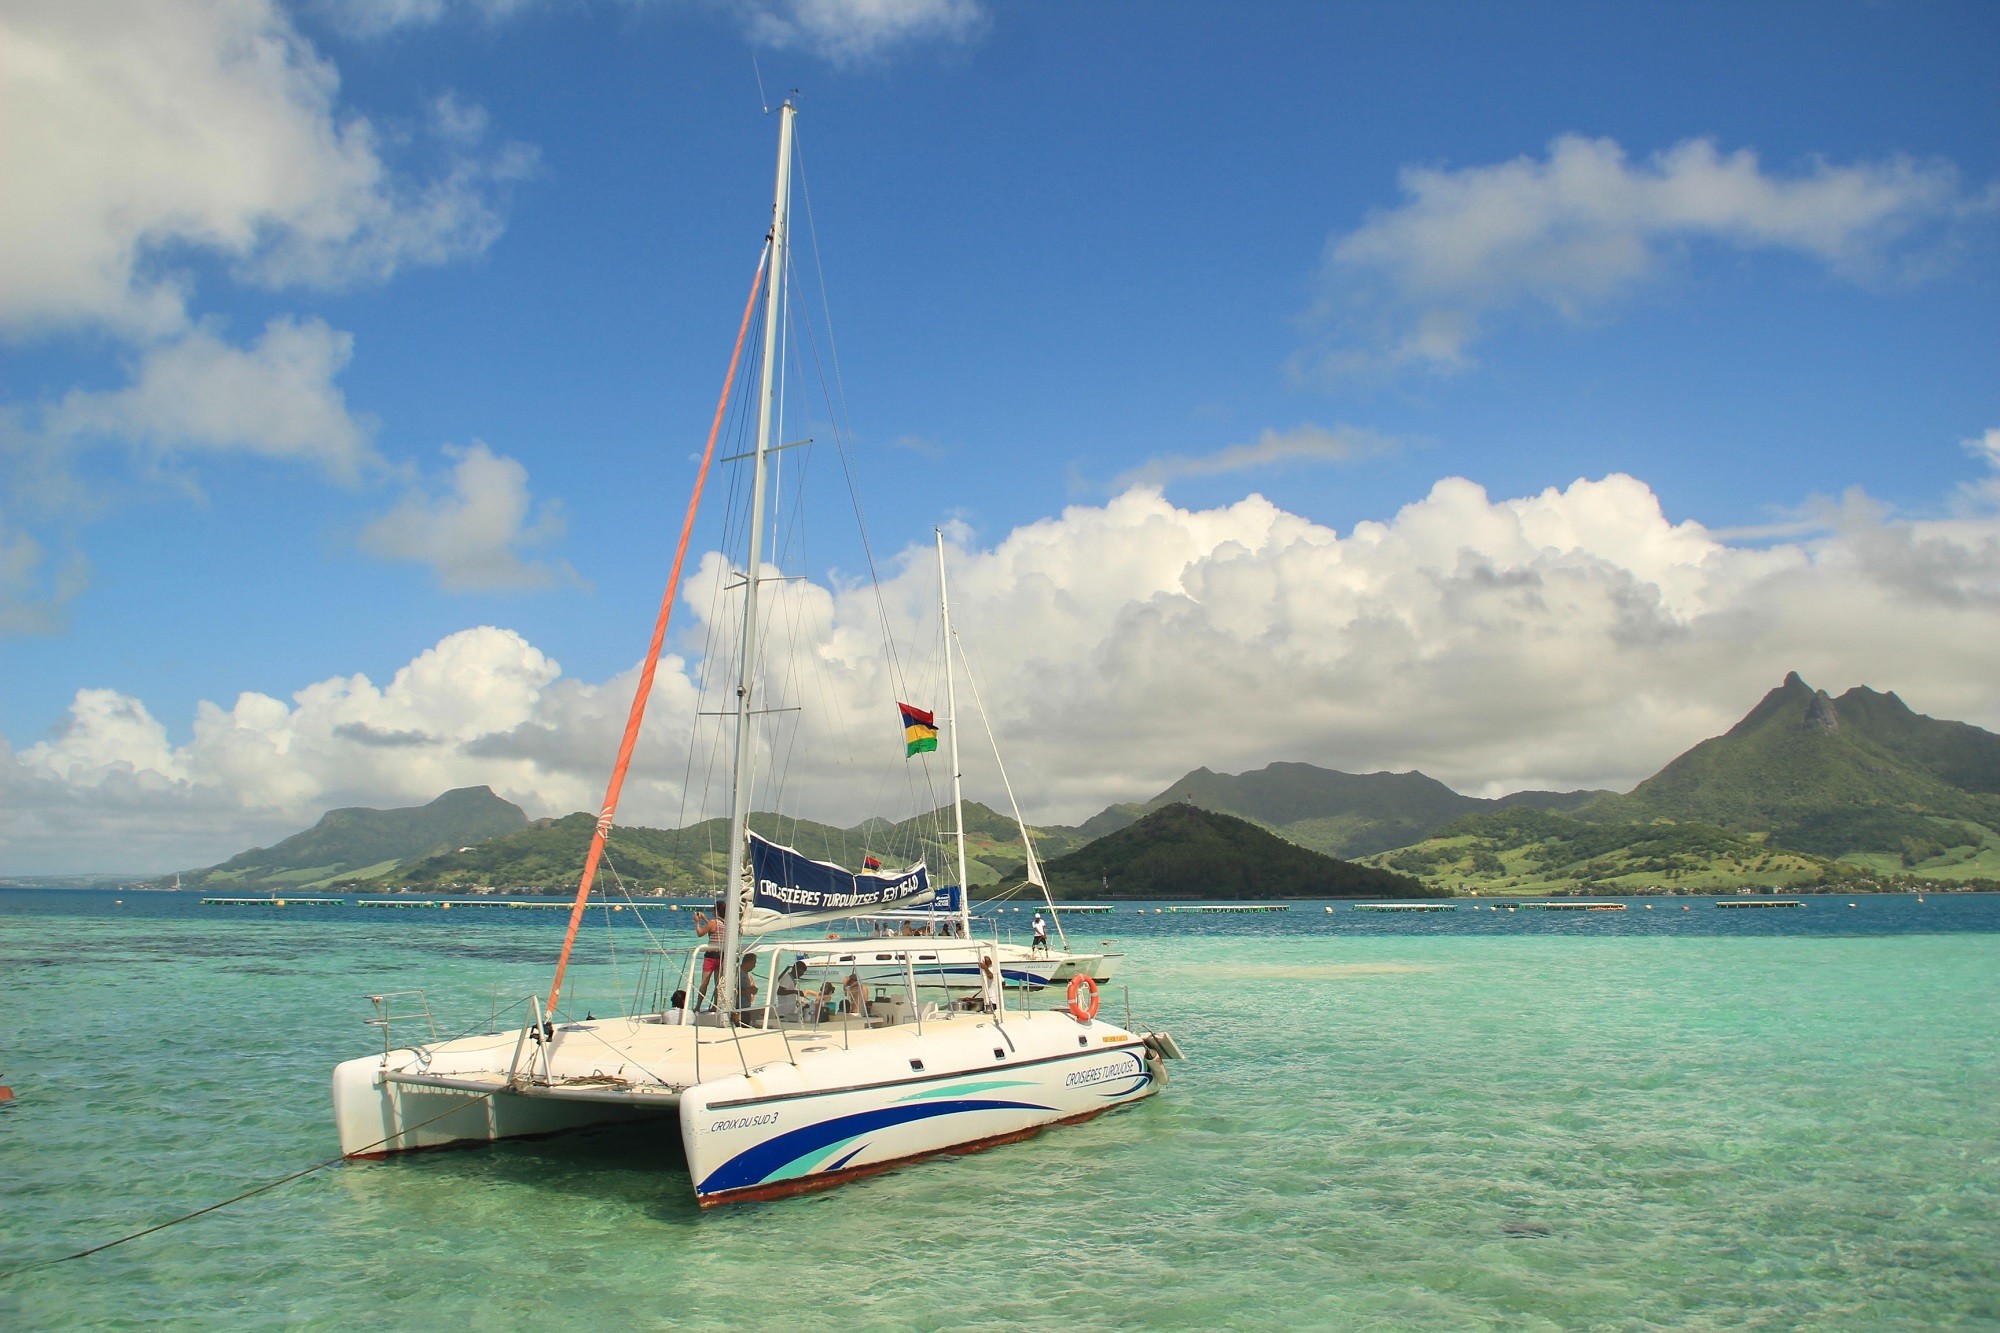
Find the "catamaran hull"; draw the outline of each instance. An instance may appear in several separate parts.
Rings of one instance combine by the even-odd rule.
[[[1123,954],[1035,954],[1025,949],[1003,949],[996,954],[1001,979],[1007,987],[1031,990],[1065,986],[1075,975],[1086,975],[1102,983],[1116,974],[1123,959]],[[976,992],[981,987],[980,971],[975,961],[954,959],[918,960],[910,966],[919,987],[943,986],[955,991]],[[870,985],[902,985],[907,978],[903,962],[874,962],[864,954],[854,964],[860,981]],[[845,965],[847,956],[829,954],[825,957],[836,967]]]
[[[333,1076],[334,1114],[342,1155],[357,1159],[377,1159],[412,1151],[488,1143],[506,1139],[541,1137],[604,1124],[671,1116],[675,1107],[664,1099],[659,1107],[519,1094],[504,1090],[496,1078],[486,1088],[411,1081],[386,1074],[380,1055],[347,1061],[336,1066]],[[482,1080],[464,1079],[469,1086]]]
[[[969,1032],[932,1033],[847,1051],[829,1049],[810,1058],[699,1084],[683,1094],[680,1111],[683,1142],[698,1202],[704,1207],[816,1190],[935,1154],[976,1150],[1026,1138],[1051,1125],[1081,1121],[1153,1094],[1161,1083],[1159,1062],[1139,1035],[1101,1023],[1082,1024],[1047,1013],[1030,1022],[1008,1021],[1003,1032],[986,1023]]]

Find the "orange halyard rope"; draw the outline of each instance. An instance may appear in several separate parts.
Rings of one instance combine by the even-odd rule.
[[[580,926],[645,713],[707,475],[728,404],[742,350],[769,259],[770,247],[768,238],[756,272],[676,550],[669,579],[583,871],[550,992],[546,1011],[549,1021],[554,1019],[567,965]]]

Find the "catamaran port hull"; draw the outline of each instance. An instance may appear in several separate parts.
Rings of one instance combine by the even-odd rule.
[[[703,1083],[686,1091],[680,1107],[682,1138],[697,1198],[703,1207],[815,1190],[931,1155],[980,1149],[1026,1138],[1051,1125],[1084,1120],[1153,1094],[1161,1084],[1159,1061],[1139,1035],[1102,1022],[1080,1023],[1060,1012],[1008,1016],[1003,1025],[983,1022],[854,1047],[803,1053],[797,1060]]]
[[[390,1072],[377,1056],[343,1062],[335,1068],[333,1079],[334,1117],[343,1155],[354,1159],[378,1159],[406,1152],[547,1136],[589,1127],[648,1119],[672,1120],[679,1098],[660,1095],[649,1105],[509,1091],[499,1079],[434,1077]]]

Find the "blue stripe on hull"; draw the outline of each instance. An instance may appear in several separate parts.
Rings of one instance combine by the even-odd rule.
[[[789,1165],[833,1145],[873,1131],[941,1116],[999,1110],[1052,1111],[1056,1108],[1031,1103],[993,1100],[964,1100],[905,1104],[864,1111],[805,1126],[757,1144],[721,1165],[697,1186],[698,1194],[707,1195],[756,1186],[781,1175]],[[858,1147],[841,1160],[843,1164],[861,1151]]]

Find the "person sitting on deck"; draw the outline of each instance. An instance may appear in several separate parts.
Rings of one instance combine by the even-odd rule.
[[[702,974],[698,985],[695,1006],[697,1010],[714,995],[719,996],[719,969],[725,930],[723,899],[717,898],[712,918],[698,909],[694,912],[694,932],[709,939],[709,947],[702,953]]]
[[[858,976],[858,972],[851,971],[844,985],[846,1007],[848,1012],[860,1017],[867,1017],[867,996],[866,991]]]
[[[781,972],[776,983],[775,1000],[778,1017],[784,1021],[802,1021],[804,1006],[800,988],[807,970],[806,960],[800,957],[790,967]]]
[[[685,1023],[687,1014],[687,992],[683,989],[678,989],[672,994],[670,1007],[663,1016],[666,1023],[676,1025]]]

